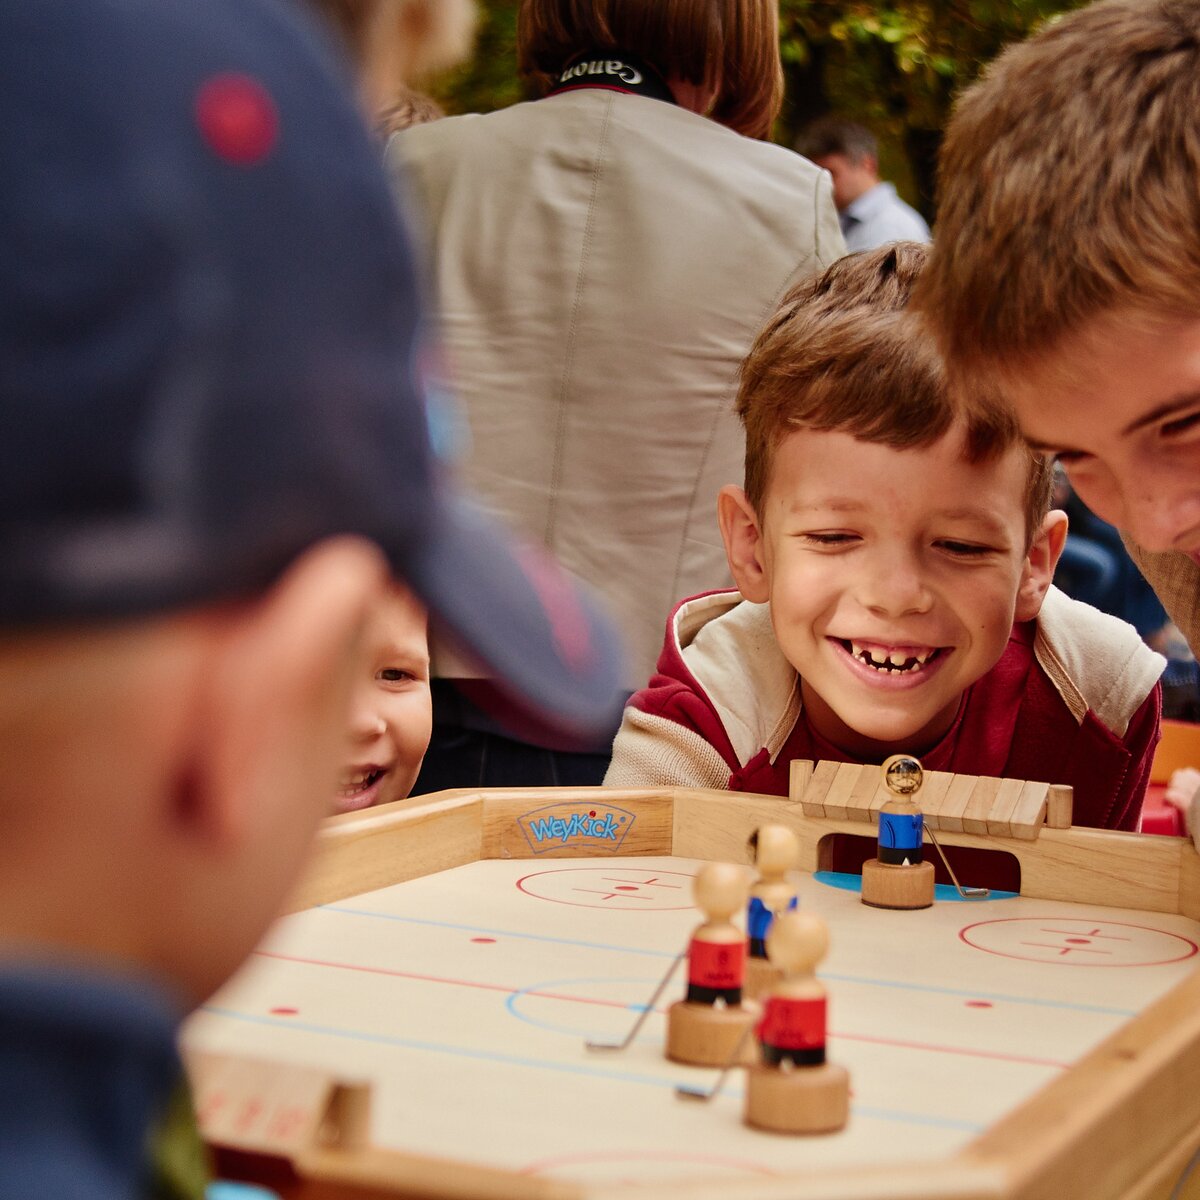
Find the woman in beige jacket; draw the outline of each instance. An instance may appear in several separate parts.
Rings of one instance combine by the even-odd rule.
[[[678,597],[729,583],[715,512],[717,489],[742,477],[743,440],[732,407],[738,365],[766,316],[790,285],[845,253],[827,175],[793,152],[766,142],[782,92],[776,0],[522,0],[517,29],[521,70],[545,95],[494,113],[448,118],[394,135],[386,151],[400,188],[411,191],[427,216],[432,276],[449,388],[461,397],[471,438],[462,469],[489,506],[599,592],[627,635],[629,691],[649,679],[667,615]],[[469,664],[443,662],[435,686],[435,733],[417,791],[468,785],[599,783],[609,745],[562,747],[503,707]]]

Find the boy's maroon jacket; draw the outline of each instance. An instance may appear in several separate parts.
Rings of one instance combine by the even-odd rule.
[[[994,667],[965,691],[954,723],[938,744],[920,754],[926,769],[1069,784],[1074,788],[1074,824],[1129,830],[1135,829],[1159,733],[1161,657],[1146,647],[1131,626],[1051,589],[1036,620],[1015,624],[1005,651]],[[768,605],[745,602],[736,591],[707,593],[681,602],[671,614],[656,676],[628,702],[605,783],[610,786],[693,786],[782,795],[788,792],[788,765],[792,759],[856,761],[811,729],[803,710],[798,676],[774,641]]]

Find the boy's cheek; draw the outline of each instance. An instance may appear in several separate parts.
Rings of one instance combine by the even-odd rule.
[[[428,748],[432,733],[432,706],[429,688],[425,685],[415,689],[406,699],[404,710],[398,714],[396,728],[398,745],[397,750],[406,763],[419,763]]]

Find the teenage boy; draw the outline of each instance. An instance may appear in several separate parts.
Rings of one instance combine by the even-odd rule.
[[[252,947],[291,886],[337,783],[361,629],[396,568],[441,624],[527,696],[570,709],[569,725],[602,725],[619,676],[606,635],[546,563],[531,584],[501,538],[448,493],[436,473],[412,355],[417,329],[412,263],[378,159],[344,79],[293,5],[268,0],[22,0],[0,5],[0,214],[0,851],[0,1197],[113,1200],[181,1192],[147,1164],[147,1146],[180,1073],[173,1040],[180,1019],[224,981]]]
[[[1082,501],[1126,535],[1131,551],[1195,653],[1200,653],[1200,178],[1200,7],[1193,0],[1104,0],[1048,24],[1036,37],[1005,52],[960,101],[943,142],[937,247],[914,300],[939,339],[954,392],[976,403],[988,396],[1014,410],[1032,447],[1061,461]]]
[[[744,366],[737,407],[747,430],[746,486],[722,488],[718,512],[737,592],[712,593],[682,602],[672,614],[657,676],[628,705],[606,784],[678,784],[786,795],[791,759],[879,762],[896,751],[918,754],[931,769],[1071,784],[1075,790],[1075,823],[1129,829],[1135,826],[1158,733],[1161,658],[1144,646],[1133,627],[1065,597],[1049,585],[1067,532],[1065,515],[1048,511],[1050,474],[1044,461],[1025,450],[1011,421],[985,414],[959,419],[948,401],[938,354],[902,306],[926,253],[920,246],[906,244],[845,259],[788,298],[757,340]]]

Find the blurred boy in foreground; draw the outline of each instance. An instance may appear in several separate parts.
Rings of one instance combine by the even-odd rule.
[[[607,720],[620,669],[606,631],[548,563],[521,556],[444,485],[433,459],[413,354],[419,330],[409,251],[348,81],[329,59],[323,34],[275,0],[28,0],[0,6],[0,228],[0,657],[0,1196],[31,1200],[109,1200],[150,1194],[147,1140],[180,1073],[173,1041],[178,1022],[228,976],[259,937],[300,869],[315,823],[328,809],[344,754],[347,704],[365,622],[388,588],[388,561],[439,621],[531,705],[545,705],[571,728],[590,730]]]

